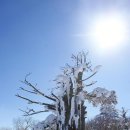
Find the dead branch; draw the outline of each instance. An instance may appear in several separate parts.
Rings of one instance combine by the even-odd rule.
[[[94,82],[93,82],[89,84],[85,85],[86,87],[94,85],[94,84],[98,82],[96,81]]]
[[[27,101],[31,104],[32,104],[45,105],[55,107],[55,106],[51,104],[45,103],[34,101],[25,97],[21,96],[18,94],[16,96]]]
[[[31,93],[36,94],[38,93],[25,89],[22,87],[20,87],[21,90]]]
[[[33,91],[27,90],[23,88],[20,88],[23,90],[27,92],[29,92],[35,94],[39,94],[51,100],[55,101],[57,100],[53,98],[44,94],[44,93],[39,90],[33,85],[29,82],[28,82],[26,78],[28,75],[24,78],[26,79],[23,81],[22,82],[27,85],[33,89]]]
[[[27,111],[25,111],[21,109],[18,109],[26,114],[22,115],[25,116],[30,116],[36,114],[43,113],[44,112],[48,112],[48,110],[41,111],[37,111],[37,112],[32,109],[30,109]]]
[[[87,80],[94,76],[97,72],[97,71],[88,77],[82,80],[83,81]]]
[[[51,93],[53,97],[54,97],[59,100],[59,98],[53,93]]]

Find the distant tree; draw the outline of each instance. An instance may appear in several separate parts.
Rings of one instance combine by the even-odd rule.
[[[22,118],[24,117],[21,117],[17,118],[13,120],[13,124],[14,130],[32,130],[32,129],[37,123],[38,122],[34,120],[30,117],[28,117]]]
[[[125,130],[129,130],[130,128],[130,117],[129,119],[127,115],[128,111],[129,110],[125,110],[122,106],[122,111],[120,111],[119,125],[119,128]]]
[[[94,120],[96,120],[95,124],[97,124],[98,128],[100,125],[100,130],[114,130],[118,128],[117,126],[119,125],[117,125],[118,121],[118,114],[117,110],[116,110],[114,105],[106,104],[102,106],[101,105],[100,111],[100,113],[97,117],[96,115],[96,119]]]
[[[96,115],[93,119],[86,122],[86,130],[130,130],[130,117],[128,117],[128,108],[126,111],[123,107],[121,111],[117,110],[114,105],[108,105],[106,106],[101,107],[100,112],[100,114]]]
[[[12,130],[12,128],[8,127],[0,127],[0,130]]]
[[[100,65],[93,68],[91,64],[87,59],[87,54],[83,53],[85,52],[81,52],[77,55],[72,55],[72,60],[74,61],[74,65],[71,65],[73,66],[67,64],[63,69],[63,70],[62,74],[58,75],[55,81],[57,85],[56,90],[57,91],[58,91],[57,95],[53,90],[50,95],[51,96],[49,96],[42,92],[34,85],[28,81],[27,76],[23,82],[23,83],[30,87],[30,89],[26,89],[22,87],[20,89],[26,92],[36,95],[42,96],[48,99],[52,102],[47,103],[40,101],[33,100],[24,96],[22,96],[18,94],[16,96],[25,100],[30,104],[35,104],[44,106],[45,110],[36,111],[33,109],[29,109],[25,111],[21,110],[23,111],[25,116],[33,115],[36,114],[44,112],[52,111],[56,116],[56,129],[59,130],[85,130],[85,119],[87,111],[85,105],[85,101],[89,101],[91,103],[95,106],[99,104],[103,105],[106,104],[115,104],[117,103],[115,93],[115,91],[109,91],[105,89],[100,87],[96,88],[91,92],[87,92],[87,87],[93,86],[96,82],[97,81],[91,81],[90,83],[90,80],[93,76],[97,74],[98,70],[100,67]],[[85,77],[85,72],[86,74],[89,77]]]

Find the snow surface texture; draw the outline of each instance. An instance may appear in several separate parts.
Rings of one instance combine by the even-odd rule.
[[[38,123],[34,128],[34,130],[45,130],[49,128],[49,129],[57,127],[55,126],[56,122],[56,116],[52,114],[51,114],[43,121]]]

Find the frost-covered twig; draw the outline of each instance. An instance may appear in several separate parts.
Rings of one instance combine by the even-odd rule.
[[[46,103],[38,102],[39,101],[34,101],[28,98],[22,96],[18,94],[16,94],[16,96],[27,101],[28,101],[29,104],[33,104],[44,105],[55,107],[54,105]]]
[[[27,85],[33,89],[32,91],[26,90],[22,88],[22,90],[27,91],[25,92],[30,92],[34,94],[38,94],[43,96],[44,97],[54,101],[57,101],[55,99],[51,97],[46,95],[38,89],[27,80],[27,78],[28,74],[25,78],[24,82],[23,80],[22,82]]]
[[[28,109],[28,111],[27,111],[20,109],[19,110],[25,113],[24,114],[23,116],[29,116],[41,113],[46,112],[48,112],[48,110],[40,111],[36,111],[32,109]]]

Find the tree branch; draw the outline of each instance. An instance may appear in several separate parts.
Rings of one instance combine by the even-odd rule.
[[[48,112],[48,110],[40,111],[35,112],[33,109],[29,109],[29,111],[25,111],[20,109],[19,110],[25,113],[23,116],[30,116],[36,114],[38,114],[44,112]]]
[[[32,103],[40,105],[45,105],[55,107],[54,105],[46,103],[43,103],[31,100],[25,97],[21,96],[18,94],[16,96],[22,99],[26,100],[30,103]]]
[[[38,93],[28,90],[27,90],[22,87],[20,87],[21,90],[31,93],[36,94]]]
[[[51,93],[53,97],[54,97],[59,100],[59,99],[55,94]]]
[[[87,87],[95,84],[96,83],[98,82],[96,81],[94,82],[93,82],[89,84],[85,85]]]
[[[87,80],[94,76],[97,72],[97,71],[88,77],[82,80],[83,81]]]
[[[27,92],[29,92],[35,94],[39,94],[51,100],[55,101],[57,100],[51,97],[46,95],[40,91],[34,86],[29,82],[28,82],[26,78],[28,75],[26,76],[24,81],[22,81],[23,83],[29,86],[33,89],[33,92],[28,90],[26,90],[23,88],[21,89]]]

